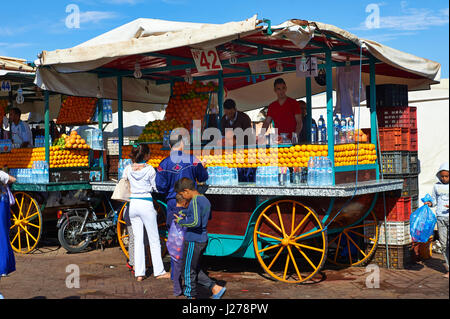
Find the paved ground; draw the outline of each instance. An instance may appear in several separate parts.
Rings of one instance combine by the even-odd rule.
[[[449,299],[449,281],[442,276],[445,271],[442,255],[434,254],[432,259],[422,263],[413,265],[405,270],[396,270],[380,268],[380,281],[379,288],[367,288],[366,281],[370,272],[366,273],[366,268],[356,267],[338,270],[326,266],[322,272],[321,281],[311,284],[293,285],[267,279],[256,261],[205,257],[205,262],[208,266],[209,275],[219,281],[225,283],[228,290],[223,299],[374,299]],[[88,299],[153,299],[177,299],[172,294],[171,280],[158,280],[151,277],[140,283],[136,282],[126,267],[124,256],[118,247],[90,251],[80,254],[67,254],[65,250],[50,242],[32,254],[26,255],[16,255],[16,272],[0,280],[0,290],[6,299],[60,299],[65,298]],[[66,268],[70,265],[78,265],[80,272],[80,288],[69,289],[66,285],[66,280],[70,281],[72,272]]]

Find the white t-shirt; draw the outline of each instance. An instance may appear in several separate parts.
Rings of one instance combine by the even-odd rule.
[[[14,144],[18,144],[20,145],[25,142],[29,142],[30,146],[33,146],[32,133],[28,125],[22,121],[19,121],[18,125],[11,123],[11,135],[12,143]]]

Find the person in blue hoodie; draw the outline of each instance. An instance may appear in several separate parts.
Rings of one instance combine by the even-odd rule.
[[[168,214],[176,208],[176,197],[177,193],[174,190],[175,183],[182,178],[188,178],[201,183],[206,182],[208,178],[208,172],[201,162],[195,156],[184,153],[184,143],[181,136],[173,137],[171,136],[169,143],[170,143],[171,149],[170,155],[162,161],[157,169],[156,180],[156,185],[158,192],[164,194],[166,198],[167,209],[166,224],[169,228],[173,218],[173,214]]]
[[[211,204],[208,199],[197,191],[194,181],[188,178],[183,178],[175,183],[175,191],[186,199],[190,201],[188,208],[183,210],[181,215],[174,214],[175,222],[182,227],[186,227],[186,231],[184,241],[183,257],[184,269],[182,273],[182,277],[184,282],[184,295],[189,298],[197,298],[197,284],[201,285],[209,289],[212,293],[212,299],[220,299],[225,292],[226,288],[217,284],[204,273],[201,268],[201,259],[208,243],[208,237],[207,228],[208,222],[211,218]]]
[[[439,181],[434,185],[432,195],[432,201],[424,202],[430,207],[436,207],[436,212],[437,222],[439,241],[441,245],[442,252],[444,256],[447,267],[447,273],[443,276],[449,279],[449,271],[448,273],[449,265],[449,239],[448,235],[449,225],[449,165],[447,161],[441,165],[436,175]]]

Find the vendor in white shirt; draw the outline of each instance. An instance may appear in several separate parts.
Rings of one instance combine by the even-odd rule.
[[[33,147],[33,142],[32,133],[30,128],[28,124],[22,121],[21,120],[21,113],[20,109],[16,108],[11,108],[9,114],[9,123],[10,127],[9,127],[11,139],[13,144],[20,145],[21,148]]]

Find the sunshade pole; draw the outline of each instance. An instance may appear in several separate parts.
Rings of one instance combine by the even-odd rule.
[[[371,143],[375,145],[375,150],[376,152],[378,147],[377,142],[377,124],[376,101],[376,79],[375,60],[371,55],[370,59],[369,69],[370,67],[370,107],[371,129]],[[376,177],[378,181],[380,176],[380,171],[378,163],[376,163]]]
[[[326,50],[325,54],[326,56],[326,66],[325,64],[326,72],[326,87],[327,109],[327,125],[328,147],[328,156],[332,163],[333,174],[332,175],[333,177],[332,184],[335,185],[335,181],[334,148],[334,134],[333,129],[334,131],[333,122],[333,82],[332,78],[333,74],[332,65],[332,54],[331,50]]]
[[[311,132],[312,120],[312,96],[311,81],[311,77],[306,77],[305,84],[306,82],[306,101],[307,107],[306,126],[306,130],[308,139],[307,142],[311,144],[311,136],[309,133]]]
[[[118,126],[119,146],[119,160],[122,159],[123,135],[123,89],[122,84],[123,86],[122,77],[118,75],[117,80],[117,88],[118,108]]]
[[[219,114],[218,125],[220,131],[221,129],[221,120],[223,116],[223,108],[224,90],[223,71],[219,71],[218,78],[218,102]]]
[[[97,111],[98,117],[98,127],[102,132],[103,135],[103,99],[98,99],[97,103],[97,107],[98,113]],[[100,168],[101,166],[102,177],[102,181],[106,180],[105,179],[104,159],[104,154],[103,150],[100,150],[99,160]]]
[[[44,109],[45,132],[45,160],[48,165],[50,165],[50,143],[49,138],[50,134],[50,129],[49,108],[49,91],[45,90],[44,94],[45,98]]]

